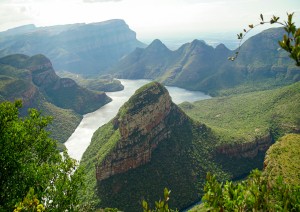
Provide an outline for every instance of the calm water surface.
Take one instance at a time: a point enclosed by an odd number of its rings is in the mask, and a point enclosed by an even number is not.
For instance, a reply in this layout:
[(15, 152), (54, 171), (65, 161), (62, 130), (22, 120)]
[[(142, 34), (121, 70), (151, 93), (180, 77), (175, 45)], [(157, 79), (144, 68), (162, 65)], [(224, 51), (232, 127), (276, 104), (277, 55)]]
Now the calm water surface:
[[(151, 81), (147, 80), (127, 80), (121, 79), (120, 81), (124, 86), (124, 90), (117, 92), (106, 92), (107, 95), (112, 98), (112, 101), (94, 112), (84, 115), (82, 120), (79, 125), (74, 132), (70, 137), (65, 144), (68, 150), (69, 155), (76, 160), (80, 160), (84, 152), (90, 143), (93, 134), (98, 128), (106, 123), (112, 119), (117, 113), (119, 109), (134, 93), (137, 89)], [(191, 102), (199, 100), (207, 99), (211, 97), (199, 91), (190, 91), (176, 87), (166, 86), (171, 96), (174, 103), (178, 104), (187, 101)]]

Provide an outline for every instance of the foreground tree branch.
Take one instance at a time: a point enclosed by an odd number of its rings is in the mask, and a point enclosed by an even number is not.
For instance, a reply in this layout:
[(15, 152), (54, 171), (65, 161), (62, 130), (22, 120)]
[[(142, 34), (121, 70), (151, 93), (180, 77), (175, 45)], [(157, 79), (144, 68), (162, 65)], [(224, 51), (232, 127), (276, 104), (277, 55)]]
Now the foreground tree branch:
[(250, 31), (259, 26), (266, 24), (277, 24), (284, 27), (284, 31), (285, 30), (287, 34), (284, 35), (282, 41), (278, 41), (280, 47), (289, 53), (289, 57), (295, 61), (296, 62), (296, 66), (300, 66), (300, 28), (297, 28), (294, 22), (293, 21), (293, 17), (294, 13), (287, 13), (287, 21), (282, 22), (278, 20), (281, 18), (274, 15), (273, 16), (269, 21), (265, 21), (263, 16), (264, 15), (260, 14), (260, 23), (258, 23), (254, 25), (252, 24), (248, 25), (248, 28), (243, 30), (244, 31), (238, 34), (237, 35), (238, 39), (240, 40), (238, 49), (235, 53), (235, 55), (228, 58), (229, 60), (233, 61), (237, 58), (241, 48), (244, 39)]

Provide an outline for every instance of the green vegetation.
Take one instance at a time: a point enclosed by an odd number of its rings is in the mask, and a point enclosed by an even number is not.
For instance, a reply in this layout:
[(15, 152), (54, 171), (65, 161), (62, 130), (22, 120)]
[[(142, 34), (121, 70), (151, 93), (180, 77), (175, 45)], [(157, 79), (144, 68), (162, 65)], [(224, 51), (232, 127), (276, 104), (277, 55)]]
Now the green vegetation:
[(253, 92), (240, 95), (236, 95), (225, 97), (220, 97), (193, 103), (184, 103), (179, 106), (191, 117), (206, 124), (210, 127), (219, 135), (221, 143), (240, 143), (253, 141), (257, 138), (264, 136), (270, 132), (275, 140), (286, 132), (292, 132), (299, 129), (299, 125), (300, 115), (299, 111), (300, 105), (300, 82), (287, 86), (272, 90)]
[(82, 116), (69, 109), (63, 109), (56, 106), (50, 103), (45, 101), (41, 101), (37, 108), (41, 111), (42, 115), (47, 116), (51, 116), (54, 120), (48, 125), (47, 129), (51, 132), (50, 137), (60, 142), (58, 145), (59, 149), (62, 150), (63, 146), (61, 143), (64, 143), (72, 134), (76, 128), (79, 124), (82, 118)]
[[(26, 115), (28, 107), (33, 107), (39, 109), (43, 115), (50, 116), (54, 118), (53, 122), (49, 124), (48, 129), (52, 132), (51, 137), (57, 140), (61, 143), (63, 143), (68, 139), (75, 129), (81, 120), (82, 116), (69, 109), (62, 109), (47, 101), (42, 93), (29, 81), (22, 78), (28, 75), (29, 71), (25, 69), (18, 69), (11, 66), (4, 65), (0, 65), (0, 103), (8, 100), (13, 101), (17, 99), (23, 99), (24, 108), (21, 109), (21, 115)], [(59, 149), (64, 149), (63, 145), (59, 144)]]
[(300, 186), (300, 171), (299, 173), (300, 167), (300, 134), (287, 134), (281, 138), (272, 145), (267, 152), (265, 160), (265, 164), (264, 175), (269, 182), (275, 181), (278, 176), (282, 176), (284, 183), (293, 186)]
[[(171, 132), (170, 137), (161, 142), (152, 154), (151, 162), (121, 174), (114, 175), (107, 179), (97, 182), (95, 178), (95, 164), (100, 164), (103, 159), (114, 147), (120, 139), (118, 125), (112, 121), (97, 130), (93, 136), (91, 144), (83, 156), (81, 165), (87, 169), (88, 194), (83, 201), (92, 202), (96, 208), (114, 207), (127, 211), (140, 211), (141, 197), (147, 202), (149, 211), (156, 206), (151, 204), (158, 198), (157, 194), (162, 187), (166, 187), (172, 190), (173, 197), (168, 202), (168, 208), (183, 208), (200, 198), (203, 193), (204, 179), (207, 172), (212, 172), (222, 181), (246, 177), (252, 169), (263, 167), (264, 152), (259, 152), (253, 157), (238, 158), (217, 153), (215, 149), (224, 144), (230, 144), (233, 148), (235, 144), (252, 142), (271, 134), (272, 139), (276, 139), (285, 133), (298, 131), (300, 116), (298, 109), (300, 105), (300, 82), (272, 90), (252, 92), (241, 95), (234, 95), (226, 97), (220, 97), (193, 103), (184, 103), (179, 106), (190, 116), (204, 125), (185, 117), (184, 113), (174, 105), (166, 121), (166, 125)], [(159, 86), (157, 82), (152, 82), (137, 90), (135, 94), (120, 109), (117, 118), (121, 119), (128, 114), (135, 113), (144, 105), (155, 102), (155, 96), (149, 92), (154, 86)], [(140, 136), (137, 132), (134, 136)], [(203, 210), (203, 205), (199, 207)]]
[(35, 189), (31, 188), (30, 189), (23, 201), (18, 203), (15, 207), (14, 212), (20, 212), (25, 211), (40, 212), (45, 211), (45, 208), (42, 203), (41, 205), (40, 202), (34, 194), (34, 190)]
[(121, 78), (125, 78), (134, 79), (139, 78), (154, 79), (167, 85), (171, 85), (185, 88), (191, 90), (200, 90), (214, 96), (218, 96), (223, 95), (223, 89), (227, 90), (225, 94), (238, 92), (246, 92), (283, 86), (299, 81), (300, 77), (299, 67), (295, 67), (292, 60), (290, 60), (286, 51), (278, 51), (278, 42), (285, 33), (284, 28), (271, 28), (260, 33), (248, 39), (237, 51), (240, 51), (239, 55), (234, 64), (225, 59), (236, 52), (230, 50), (221, 44), (214, 48), (201, 41), (197, 40), (183, 45), (178, 49), (174, 51), (169, 50), (158, 40), (153, 41), (146, 49), (137, 49), (123, 58), (112, 68), (112, 72)]
[(263, 177), (260, 171), (254, 170), (249, 176), (247, 180), (237, 183), (230, 182), (222, 183), (217, 182), (216, 178), (209, 173), (207, 175), (206, 180), (207, 178), (206, 184), (204, 189), (206, 193), (203, 197), (204, 204), (207, 211), (300, 211), (300, 186), (292, 186), (283, 182), (281, 178), (278, 178), (276, 182), (271, 186), (269, 185), (267, 180)]
[[(37, 110), (33, 109), (29, 110), (28, 115), (19, 119), (20, 100), (14, 103), (4, 102), (0, 104), (0, 178), (0, 186), (1, 190), (0, 197), (0, 211), (11, 211), (16, 207), (16, 211), (26, 210), (28, 203), (32, 210), (42, 211), (43, 207), (48, 211), (74, 211), (78, 206), (79, 201), (78, 190), (83, 186), (83, 170), (80, 168), (76, 169), (76, 164), (75, 160), (71, 159), (65, 151), (62, 157), (57, 148), (56, 141), (49, 137), (49, 133), (45, 130), (50, 120), (50, 117), (43, 117)], [(36, 204), (36, 209), (30, 203)]]
[[(23, 102), (24, 108), (21, 109), (21, 115), (27, 115), (27, 108), (36, 108), (41, 111), (43, 115), (52, 116), (55, 120), (47, 127), (52, 133), (51, 137), (63, 143), (70, 137), (80, 122), (82, 117), (82, 114), (93, 111), (111, 100), (104, 93), (91, 91), (80, 87), (72, 79), (62, 79), (57, 76), (51, 66), (51, 62), (44, 55), (38, 55), (31, 57), (25, 55), (17, 54), (0, 58), (0, 102), (7, 101), (14, 101), (20, 98)], [(59, 149), (61, 150), (65, 147), (59, 143)], [(32, 71), (33, 66), (36, 70)]]
[(166, 187), (164, 190), (164, 199), (155, 202), (155, 209), (153, 209), (149, 208), (149, 204), (144, 200), (142, 201), (143, 211), (146, 212), (175, 212), (175, 210), (170, 209), (168, 204), (169, 198), (171, 191), (169, 191)]
[(66, 78), (70, 78), (72, 79), (81, 86), (88, 89), (97, 91), (110, 92), (119, 91), (124, 89), (124, 87), (119, 80), (114, 79), (113, 77), (109, 75), (96, 77), (94, 76), (88, 77), (90, 76), (85, 76), (64, 71), (60, 72), (56, 73), (61, 77)]
[[(82, 202), (90, 202), (94, 206), (99, 205), (99, 199), (95, 195), (96, 178), (95, 175), (95, 165), (101, 162), (105, 155), (109, 153), (114, 147), (119, 138), (119, 132), (114, 129), (112, 122), (109, 122), (97, 130), (95, 132), (92, 138), (92, 141), (85, 152), (82, 157), (81, 163), (80, 165), (84, 168), (86, 172), (86, 176), (85, 180), (87, 187), (87, 191), (82, 198)], [(111, 207), (110, 205), (106, 207)]]
[[(25, 101), (31, 102), (35, 101), (36, 97), (34, 94), (38, 93), (42, 94), (43, 99), (59, 107), (67, 109), (71, 109), (80, 114), (91, 112), (97, 109), (112, 100), (102, 92), (97, 92), (88, 90), (77, 85), (73, 80), (66, 78), (61, 78), (56, 75), (52, 67), (50, 60), (43, 55), (37, 55), (30, 57), (24, 55), (20, 55), (11, 55), (1, 58), (0, 59), (0, 75), (2, 75), (3, 83), (0, 81), (0, 87), (3, 93), (2, 96), (6, 95), (8, 100), (12, 101), (17, 98), (22, 98), (25, 105)], [(14, 79), (9, 81), (8, 76)]]
[[(168, 93), (167, 89), (159, 84), (158, 82), (150, 82), (136, 90), (133, 96), (131, 96), (129, 100), (121, 107), (118, 113), (119, 117), (122, 118), (127, 113), (132, 113), (133, 111), (137, 111), (147, 105), (157, 102), (158, 100), (157, 96), (161, 95), (164, 93)], [(152, 93), (151, 90), (157, 90), (157, 92)], [(141, 102), (141, 95), (143, 96)]]
[[(94, 203), (96, 208), (114, 207), (127, 211), (141, 211), (141, 198), (150, 203), (147, 207), (151, 208), (155, 207), (152, 203), (158, 199), (157, 195), (163, 186), (172, 190), (173, 196), (167, 204), (172, 208), (183, 208), (200, 199), (203, 192), (204, 180), (207, 172), (212, 172), (217, 175), (219, 180), (224, 180), (228, 179), (249, 173), (251, 169), (258, 167), (258, 164), (262, 164), (263, 154), (253, 158), (243, 158), (239, 159), (239, 163), (234, 166), (238, 173), (232, 173), (222, 167), (224, 162), (217, 160), (217, 155), (215, 149), (219, 142), (219, 139), (212, 130), (205, 125), (194, 121), (189, 118), (176, 106), (172, 104), (170, 112), (165, 121), (166, 127), (165, 131), (170, 133), (169, 137), (160, 142), (156, 149), (152, 153), (150, 162), (121, 174), (114, 175), (107, 179), (97, 182), (95, 178), (95, 165), (100, 163), (103, 159), (114, 147), (120, 141), (118, 125), (113, 120), (121, 119), (129, 114), (135, 114), (147, 103), (148, 105), (155, 102), (155, 96), (150, 90), (157, 86), (162, 86), (155, 82), (152, 82), (137, 90), (134, 96), (120, 108), (119, 113), (116, 118), (96, 131), (93, 137), (90, 145), (84, 154), (81, 163), (87, 172), (87, 176), (86, 181), (88, 185), (87, 194), (84, 201)], [(141, 142), (144, 137), (138, 131), (133, 135), (132, 139), (138, 137)], [(157, 95), (160, 96), (159, 91), (163, 93), (168, 91), (155, 89)]]

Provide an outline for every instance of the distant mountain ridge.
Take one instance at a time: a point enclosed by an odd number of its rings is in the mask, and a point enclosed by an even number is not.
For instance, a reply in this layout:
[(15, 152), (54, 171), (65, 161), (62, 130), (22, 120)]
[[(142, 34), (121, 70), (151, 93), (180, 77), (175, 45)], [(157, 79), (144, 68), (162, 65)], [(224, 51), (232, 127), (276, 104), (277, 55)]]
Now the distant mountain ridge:
[(211, 94), (215, 94), (221, 89), (231, 88), (237, 85), (250, 82), (257, 82), (270, 80), (277, 81), (281, 83), (290, 83), (300, 80), (300, 73), (299, 68), (295, 67), (292, 60), (289, 59), (285, 51), (279, 49), (277, 41), (281, 39), (284, 33), (283, 28), (273, 28), (264, 31), (248, 39), (242, 46), (238, 58), (233, 62), (227, 60), (228, 57), (234, 55), (234, 51), (229, 50), (225, 45), (220, 44), (214, 48), (201, 41), (197, 40), (183, 45), (178, 49), (174, 51), (169, 50), (161, 41), (155, 40), (145, 49), (138, 48), (130, 54), (121, 59), (110, 71), (118, 77), (132, 79), (143, 78), (154, 79), (167, 85), (177, 86), (192, 90), (200, 90)]
[(99, 74), (116, 62), (122, 57), (132, 51), (137, 47), (144, 47), (145, 45), (136, 39), (136, 33), (129, 29), (128, 25), (122, 20), (116, 19), (97, 23), (83, 24), (74, 24), (44, 27), (36, 27), (33, 25), (28, 25), (0, 33), (0, 56), (19, 53), (28, 55), (45, 54), (52, 62), (56, 71), (63, 70), (87, 75), (90, 74)]

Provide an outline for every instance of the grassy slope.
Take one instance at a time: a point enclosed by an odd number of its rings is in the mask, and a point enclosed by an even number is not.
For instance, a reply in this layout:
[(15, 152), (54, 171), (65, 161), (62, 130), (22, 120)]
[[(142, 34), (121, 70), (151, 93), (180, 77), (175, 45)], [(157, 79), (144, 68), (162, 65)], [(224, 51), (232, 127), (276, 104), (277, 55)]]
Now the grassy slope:
[(226, 97), (222, 97), (205, 100), (193, 103), (184, 103), (180, 105), (181, 107), (189, 116), (206, 124), (214, 130), (220, 137), (220, 142), (227, 143), (235, 141), (236, 142), (245, 142), (252, 141), (255, 137), (264, 135), (271, 130), (276, 131), (275, 138), (284, 132), (294, 131), (300, 128), (300, 115), (299, 111), (300, 105), (300, 82), (287, 86), (272, 90), (262, 91)]
[(285, 183), (295, 185), (300, 185), (300, 171), (299, 173), (300, 167), (300, 134), (287, 134), (278, 140), (275, 144), (271, 146), (267, 153), (265, 160), (265, 168), (264, 173), (270, 181), (275, 180), (277, 176), (282, 176)]

